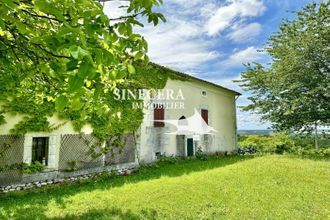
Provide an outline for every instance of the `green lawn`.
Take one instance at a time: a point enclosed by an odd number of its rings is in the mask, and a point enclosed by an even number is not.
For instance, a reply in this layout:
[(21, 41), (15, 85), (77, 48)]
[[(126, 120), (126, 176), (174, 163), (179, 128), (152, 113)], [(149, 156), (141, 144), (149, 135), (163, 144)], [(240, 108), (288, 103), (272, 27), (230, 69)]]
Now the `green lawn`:
[(104, 178), (97, 181), (69, 184), (65, 186), (56, 186), (37, 190), (0, 195), (0, 219), (6, 218), (21, 219), (159, 219), (311, 219), (330, 219), (330, 163), (326, 161), (320, 161), (282, 156), (244, 157), (233, 156), (222, 158), (213, 158), (206, 161), (189, 160), (147, 169), (127, 177)]

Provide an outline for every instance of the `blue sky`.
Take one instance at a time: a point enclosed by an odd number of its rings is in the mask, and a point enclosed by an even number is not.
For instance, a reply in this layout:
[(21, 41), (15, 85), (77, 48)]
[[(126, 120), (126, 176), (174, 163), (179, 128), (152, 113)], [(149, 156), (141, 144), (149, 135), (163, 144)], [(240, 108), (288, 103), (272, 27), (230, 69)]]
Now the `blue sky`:
[[(167, 19), (167, 23), (161, 23), (157, 26), (147, 25), (143, 28), (136, 30), (147, 38), (149, 46), (149, 56), (151, 61), (158, 63), (177, 70), (185, 72), (240, 92), (243, 94), (237, 101), (237, 106), (242, 106), (248, 104), (247, 98), (249, 93), (242, 90), (237, 84), (231, 81), (239, 78), (241, 73), (244, 69), (243, 63), (251, 62), (270, 63), (268, 55), (257, 51), (263, 48), (269, 36), (278, 30), (278, 26), (282, 19), (295, 17), (293, 13), (287, 12), (300, 10), (303, 6), (311, 2), (306, 0), (164, 0), (164, 4), (159, 9)], [(258, 115), (238, 110), (238, 129), (264, 129), (269, 127), (269, 123), (260, 124)], [(111, 17), (115, 17), (123, 12), (113, 10), (123, 1), (117, 2), (110, 2), (105, 5), (105, 12)]]

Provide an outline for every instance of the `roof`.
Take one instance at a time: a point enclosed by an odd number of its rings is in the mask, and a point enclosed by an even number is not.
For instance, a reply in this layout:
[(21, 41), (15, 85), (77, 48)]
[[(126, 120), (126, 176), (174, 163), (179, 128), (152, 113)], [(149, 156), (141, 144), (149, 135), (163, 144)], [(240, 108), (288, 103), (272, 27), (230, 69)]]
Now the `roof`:
[(207, 84), (211, 85), (218, 88), (231, 92), (238, 96), (242, 94), (238, 92), (227, 88), (214, 83), (208, 81), (191, 75), (178, 71), (172, 69), (155, 63), (150, 63), (153, 65), (158, 67), (171, 72), (177, 75), (187, 78), (195, 80), (206, 83)]

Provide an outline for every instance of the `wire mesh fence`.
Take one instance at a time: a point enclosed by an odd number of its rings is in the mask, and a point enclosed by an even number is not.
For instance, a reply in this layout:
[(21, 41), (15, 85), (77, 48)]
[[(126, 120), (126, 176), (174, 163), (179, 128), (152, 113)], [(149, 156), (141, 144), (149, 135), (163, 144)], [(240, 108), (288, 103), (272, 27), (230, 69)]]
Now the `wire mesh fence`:
[(0, 185), (5, 185), (20, 182), (20, 181), (22, 177), (22, 170), (18, 169), (20, 165), (23, 161), (24, 143), (24, 137), (20, 136), (12, 135), (1, 135), (0, 138)]
[(101, 148), (101, 144), (95, 136), (91, 135), (70, 134), (66, 134), (61, 136), (61, 144), (59, 158), (59, 170), (63, 170), (68, 171), (77, 170), (108, 165), (133, 162), (135, 161), (135, 140), (132, 134), (127, 135), (123, 135), (124, 145), (123, 147), (119, 147), (111, 146), (110, 140), (106, 145), (109, 145), (110, 150), (106, 154), (102, 154)]
[[(134, 135), (131, 134), (122, 136), (125, 144), (121, 147), (109, 146), (110, 151), (106, 153), (102, 150), (103, 145), (94, 135), (80, 134), (63, 134), (61, 136), (60, 143), (48, 146), (60, 149), (52, 149), (52, 151), (58, 152), (56, 158), (58, 165), (56, 169), (47, 170), (47, 168), (42, 170), (43, 173), (58, 171), (63, 172), (68, 172), (111, 165), (135, 162), (136, 157), (135, 146), (135, 140)], [(0, 135), (0, 186), (3, 186), (22, 183), (35, 173), (26, 173), (23, 168), (24, 158), (24, 154), (29, 153), (24, 151), (24, 136), (6, 135)], [(111, 145), (111, 141), (108, 141), (108, 145)], [(33, 151), (33, 147), (29, 148)]]
[[(61, 143), (59, 155), (59, 164), (58, 169), (61, 170), (72, 171), (78, 169), (83, 169), (101, 166), (103, 166), (103, 160), (102, 156), (95, 157), (94, 154), (96, 151), (97, 154), (99, 149), (98, 146), (100, 145), (98, 140), (95, 136), (91, 135), (83, 134), (66, 134), (61, 136)], [(91, 152), (94, 150), (95, 152)]]
[(121, 148), (115, 148), (117, 147), (110, 148), (110, 150), (105, 156), (105, 165), (110, 165), (124, 163), (134, 162), (135, 160), (135, 142), (134, 135), (132, 134), (127, 134), (129, 135), (125, 135), (122, 137), (124, 140), (124, 146)]

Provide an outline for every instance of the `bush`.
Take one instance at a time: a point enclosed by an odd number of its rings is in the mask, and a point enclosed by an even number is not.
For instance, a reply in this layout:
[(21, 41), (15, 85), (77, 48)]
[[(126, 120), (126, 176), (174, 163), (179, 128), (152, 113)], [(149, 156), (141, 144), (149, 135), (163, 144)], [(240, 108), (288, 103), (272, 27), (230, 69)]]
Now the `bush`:
[(293, 140), (287, 135), (283, 134), (276, 134), (274, 135), (246, 135), (248, 136), (242, 140), (244, 141), (239, 142), (239, 147), (243, 149), (255, 149), (257, 152), (262, 153), (275, 153), (282, 154), (286, 151), (295, 146), (295, 144)]
[(304, 135), (288, 135), (279, 133), (272, 135), (245, 135), (240, 137), (238, 153), (241, 154), (251, 153), (255, 149), (257, 152), (262, 154), (267, 153), (271, 153), (282, 154), (287, 153), (301, 156), (330, 158), (330, 152), (329, 141), (327, 137), (320, 137), (319, 142), (321, 147), (319, 149), (315, 149), (313, 145), (315, 140), (310, 136)]
[[(291, 135), (290, 138), (295, 142), (297, 146), (300, 146), (304, 148), (313, 148), (314, 146), (315, 140), (313, 136), (306, 134), (294, 134), (296, 135)], [(330, 148), (330, 139), (329, 135), (320, 133), (318, 136), (318, 144), (320, 147), (321, 148)]]
[(176, 157), (173, 155), (170, 156), (160, 155), (159, 163), (173, 164), (177, 162), (179, 159), (180, 161), (180, 158)]
[(39, 162), (40, 161), (36, 161), (34, 162), (30, 165), (31, 164), (23, 163), (22, 166), (22, 172), (27, 174), (31, 174), (39, 172), (45, 169), (46, 167)]
[(196, 150), (195, 155), (196, 159), (201, 160), (207, 160), (207, 156), (203, 151), (201, 147), (198, 147), (197, 152)]
[(330, 148), (322, 148), (316, 149), (312, 147), (295, 147), (291, 149), (290, 149), (289, 153), (292, 154), (304, 157), (319, 158), (324, 158), (329, 159), (330, 157)]
[(77, 161), (73, 160), (69, 160), (71, 161), (67, 161), (68, 166), (65, 168), (65, 171), (70, 172), (77, 170)]

